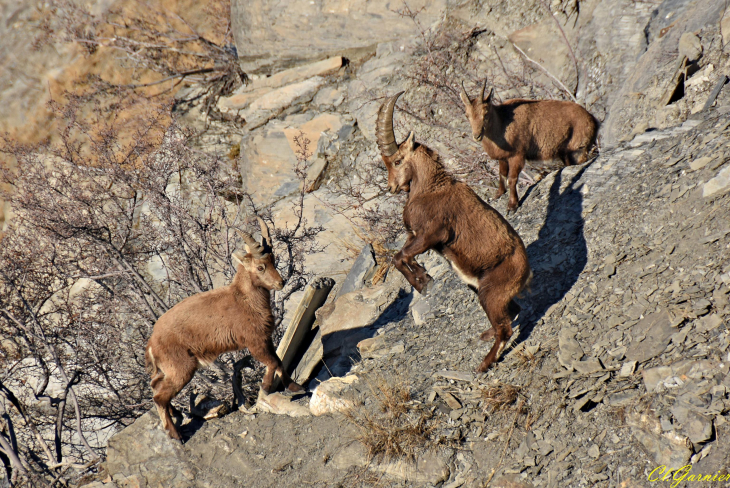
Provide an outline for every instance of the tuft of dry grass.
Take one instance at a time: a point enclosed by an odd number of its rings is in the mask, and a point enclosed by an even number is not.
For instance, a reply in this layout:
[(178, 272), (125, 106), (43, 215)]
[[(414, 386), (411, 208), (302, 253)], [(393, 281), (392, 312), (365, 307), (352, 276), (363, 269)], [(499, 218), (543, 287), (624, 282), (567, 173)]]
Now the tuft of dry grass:
[(358, 429), (356, 439), (366, 447), (370, 459), (389, 460), (397, 458), (413, 459), (430, 441), (430, 435), (434, 429), (429, 423), (432, 415), (419, 405), (412, 402), (410, 387), (402, 378), (391, 383), (381, 376), (362, 378), (370, 393), (372, 402), (370, 407), (357, 407), (345, 412), (345, 418)]
[(482, 389), (482, 397), (484, 401), (484, 412), (493, 413), (514, 404), (518, 398), (520, 389), (512, 385), (501, 383), (496, 383), (495, 385)]

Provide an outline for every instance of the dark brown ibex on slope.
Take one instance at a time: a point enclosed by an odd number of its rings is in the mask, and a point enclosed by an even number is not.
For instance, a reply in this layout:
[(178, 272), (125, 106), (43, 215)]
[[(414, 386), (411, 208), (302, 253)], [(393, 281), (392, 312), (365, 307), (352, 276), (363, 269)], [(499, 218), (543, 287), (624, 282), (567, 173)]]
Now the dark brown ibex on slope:
[(402, 215), (408, 235), (405, 245), (394, 257), (395, 265), (417, 291), (424, 294), (432, 279), (414, 257), (430, 249), (437, 251), (449, 261), (459, 277), (475, 290), (493, 328), (480, 335), (483, 340), (495, 339), (494, 345), (476, 371), (483, 372), (497, 360), (506, 342), (512, 335), (511, 325), (520, 308), (513, 300), (526, 286), (531, 276), (531, 272), (524, 244), (518, 234), (503, 217), (486, 203), (468, 186), (447, 173), (435, 152), (425, 146), (416, 143), (412, 131), (401, 145), (396, 144), (393, 126), (393, 108), (402, 92), (386, 100), (379, 110), (376, 125), (377, 139), (382, 158), (388, 170), (388, 188), (393, 193), (408, 192), (408, 198)]
[(150, 374), (153, 396), (163, 427), (173, 439), (182, 439), (171, 418), (171, 401), (193, 377), (197, 368), (208, 366), (222, 353), (248, 348), (254, 358), (266, 365), (266, 371), (262, 383), (262, 390), (269, 394), (276, 371), (280, 374), (288, 390), (296, 392), (305, 390), (289, 377), (275, 351), (271, 336), (275, 325), (270, 304), (270, 290), (282, 290), (283, 282), (274, 264), (269, 233), (263, 220), (259, 218), (262, 234), (262, 244), (257, 243), (250, 234), (238, 231), (246, 244), (246, 254), (238, 252), (233, 253), (233, 259), (237, 266), (237, 272), (230, 285), (194, 295), (184, 299), (161, 316), (155, 325), (145, 352), (147, 368)]
[(580, 105), (569, 101), (510, 99), (499, 105), (494, 105), (492, 100), (493, 90), (485, 97), (486, 80), (477, 98), (471, 100), (463, 86), (460, 95), (466, 110), (466, 114), (471, 126), (474, 140), (482, 143), (484, 150), (490, 158), (498, 160), (500, 177), (496, 199), (506, 192), (505, 183), (507, 179), (510, 191), (508, 210), (515, 211), (519, 201), (516, 187), (517, 179), (525, 164), (525, 160), (547, 160), (559, 157), (565, 165), (582, 164), (587, 161), (589, 151), (595, 143), (598, 126), (596, 119)]

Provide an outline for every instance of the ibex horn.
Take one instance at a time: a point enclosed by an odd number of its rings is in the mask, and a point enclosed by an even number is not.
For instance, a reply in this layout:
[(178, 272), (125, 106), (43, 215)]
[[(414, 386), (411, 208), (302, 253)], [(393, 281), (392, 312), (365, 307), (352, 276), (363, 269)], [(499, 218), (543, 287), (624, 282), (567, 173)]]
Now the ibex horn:
[(487, 78), (484, 78), (484, 83), (482, 86), (482, 90), (483, 91), (479, 92), (479, 101), (484, 101), (484, 92), (487, 88)]
[(479, 97), (480, 102), (484, 100), (485, 89), (486, 89), (488, 79), (486, 78), (485, 77), (484, 83), (481, 89), (481, 91)]
[(236, 230), (246, 245), (247, 251), (255, 257), (253, 258), (261, 258), (263, 255), (263, 246), (254, 239), (251, 234), (242, 231), (238, 229)]
[(462, 90), (461, 91), (461, 96), (462, 100), (465, 104), (469, 105), (471, 104), (471, 100), (468, 95), (467, 91), (465, 89), (463, 80), (462, 79), (461, 86)]
[(398, 149), (398, 144), (396, 143), (393, 125), (393, 112), (396, 101), (404, 92), (402, 91), (389, 98), (383, 103), (379, 109), (376, 124), (376, 132), (377, 142), (382, 155), (386, 157), (390, 157), (396, 153)]
[(272, 249), (272, 242), (269, 229), (266, 223), (261, 217), (257, 216), (257, 220), (258, 220), (261, 232), (263, 249), (264, 253), (269, 253)]

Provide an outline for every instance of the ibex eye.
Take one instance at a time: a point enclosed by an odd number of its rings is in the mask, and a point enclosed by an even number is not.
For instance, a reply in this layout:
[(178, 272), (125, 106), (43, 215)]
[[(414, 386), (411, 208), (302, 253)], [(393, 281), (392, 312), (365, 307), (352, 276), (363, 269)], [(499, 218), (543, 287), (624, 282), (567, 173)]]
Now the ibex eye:
[(259, 272), (263, 272), (265, 268), (263, 267), (265, 266), (258, 266), (258, 268), (257, 268)]
[(394, 162), (394, 164), (395, 166), (399, 166), (402, 162), (402, 160), (398, 160)]

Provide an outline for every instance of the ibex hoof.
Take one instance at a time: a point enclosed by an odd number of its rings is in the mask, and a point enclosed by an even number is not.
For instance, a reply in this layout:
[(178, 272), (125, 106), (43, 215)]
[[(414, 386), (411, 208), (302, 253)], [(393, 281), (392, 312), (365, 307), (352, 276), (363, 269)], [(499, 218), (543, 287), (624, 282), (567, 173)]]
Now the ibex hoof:
[(304, 387), (294, 382), (292, 382), (287, 386), (287, 390), (294, 393), (298, 393), (306, 391)]
[(171, 439), (178, 442), (182, 443), (182, 437), (178, 431), (174, 428), (168, 430), (168, 434)]
[(421, 295), (424, 296), (428, 295), (431, 290), (433, 287), (433, 280), (431, 276), (427, 274), (426, 275), (426, 279), (425, 283), (421, 284), (420, 289), (418, 290)]
[(487, 362), (485, 359), (479, 366), (476, 370), (477, 373), (485, 373), (493, 363), (494, 362)]
[(480, 335), (480, 340), (485, 341), (489, 341), (495, 338), (495, 332), (493, 328), (491, 328), (484, 332)]

